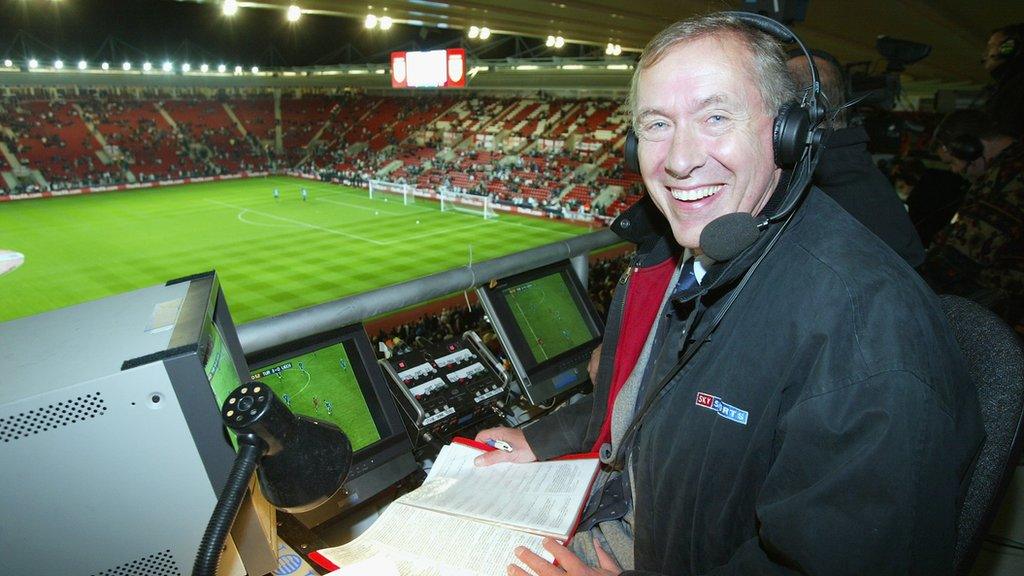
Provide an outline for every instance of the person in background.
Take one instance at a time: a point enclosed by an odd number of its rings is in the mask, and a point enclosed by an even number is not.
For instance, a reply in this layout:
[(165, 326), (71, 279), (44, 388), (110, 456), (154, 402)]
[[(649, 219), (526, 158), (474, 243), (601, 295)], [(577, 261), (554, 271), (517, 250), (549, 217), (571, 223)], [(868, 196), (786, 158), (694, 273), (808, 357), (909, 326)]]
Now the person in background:
[[(863, 127), (847, 126), (846, 111), (841, 108), (847, 103), (847, 84), (842, 66), (830, 53), (814, 49), (812, 53), (818, 70), (822, 91), (833, 113), (829, 123), (834, 130), (827, 141), (812, 182), (862, 224), (886, 243), (913, 268), (924, 262), (924, 248), (904, 206), (889, 180), (876, 166), (867, 150), (869, 136)], [(811, 82), (806, 56), (798, 50), (788, 52), (787, 67), (798, 89), (807, 89)]]
[(954, 294), (970, 298), (991, 309), (1018, 330), (1024, 329), (1024, 144), (1006, 128), (980, 110), (963, 110), (949, 114), (936, 130), (935, 143), (939, 157), (955, 172), (972, 182), (963, 201), (951, 222), (936, 234), (920, 272), (938, 293)]

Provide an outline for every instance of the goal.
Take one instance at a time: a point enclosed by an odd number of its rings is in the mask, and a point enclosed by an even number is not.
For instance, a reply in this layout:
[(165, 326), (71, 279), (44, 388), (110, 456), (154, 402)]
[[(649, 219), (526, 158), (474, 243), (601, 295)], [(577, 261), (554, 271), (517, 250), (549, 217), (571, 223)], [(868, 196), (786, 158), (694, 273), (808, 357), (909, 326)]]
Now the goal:
[(490, 197), (456, 192), (441, 189), (439, 192), (440, 202), (440, 208), (442, 212), (451, 211), (455, 211), (482, 216), (486, 219), (493, 219), (499, 217), (494, 210)]
[(378, 180), (369, 180), (369, 199), (384, 198), (385, 200), (390, 196), (397, 198), (401, 196), (403, 204), (407, 205), (415, 203), (414, 186), (410, 184)]

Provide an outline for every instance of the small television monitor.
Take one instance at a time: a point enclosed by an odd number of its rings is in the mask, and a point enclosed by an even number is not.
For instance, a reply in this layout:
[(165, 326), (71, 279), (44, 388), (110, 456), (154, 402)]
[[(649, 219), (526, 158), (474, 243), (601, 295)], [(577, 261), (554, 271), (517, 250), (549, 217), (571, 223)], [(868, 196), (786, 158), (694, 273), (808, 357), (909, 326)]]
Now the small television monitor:
[(342, 511), (370, 498), (404, 478), (416, 469), (411, 443), (397, 407), (388, 389), (362, 325), (355, 324), (346, 327), (282, 345), (248, 358), (251, 379), (268, 385), (294, 413), (336, 425), (349, 437), (353, 450), (353, 462), (346, 484), (332, 499), (315, 509), (295, 516), (310, 529), (340, 515)]
[(591, 352), (601, 342), (603, 325), (576, 273), (567, 260), (497, 280), (479, 288), (478, 293), (493, 326), (508, 355), (513, 369), (521, 384), (522, 392), (533, 405), (540, 405), (558, 396), (572, 391), (589, 380), (587, 368)]

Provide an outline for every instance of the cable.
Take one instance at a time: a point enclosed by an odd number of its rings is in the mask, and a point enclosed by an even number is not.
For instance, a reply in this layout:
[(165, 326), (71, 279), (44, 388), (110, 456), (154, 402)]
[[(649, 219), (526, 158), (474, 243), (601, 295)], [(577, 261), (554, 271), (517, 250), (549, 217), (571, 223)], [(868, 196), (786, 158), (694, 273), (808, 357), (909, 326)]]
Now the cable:
[(250, 479), (259, 459), (263, 452), (263, 448), (252, 444), (240, 443), (239, 450), (219, 499), (208, 524), (196, 556), (192, 576), (215, 576), (224, 542), (237, 513)]

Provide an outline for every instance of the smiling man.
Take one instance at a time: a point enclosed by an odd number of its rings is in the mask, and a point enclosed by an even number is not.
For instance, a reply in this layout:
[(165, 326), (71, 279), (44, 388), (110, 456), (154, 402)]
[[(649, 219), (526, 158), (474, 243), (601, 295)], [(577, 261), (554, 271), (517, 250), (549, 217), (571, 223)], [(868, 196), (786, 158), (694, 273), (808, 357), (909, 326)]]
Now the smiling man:
[[(548, 458), (598, 448), (608, 466), (597, 483), (571, 550), (548, 541), (558, 567), (523, 549), (517, 555), (539, 576), (628, 574), (951, 575), (955, 524), (962, 485), (982, 436), (976, 397), (934, 294), (901, 259), (822, 192), (813, 188), (791, 219), (771, 224), (732, 258), (715, 263), (702, 253), (702, 232), (713, 220), (734, 213), (773, 215), (790, 192), (790, 166), (777, 164), (773, 136), (776, 114), (794, 96), (781, 49), (773, 39), (721, 13), (676, 23), (651, 40), (639, 61), (630, 91), (640, 168), (649, 196), (618, 218), (612, 227), (639, 248), (611, 306), (592, 398), (565, 407), (524, 430), (499, 428), (482, 431), (478, 439), (503, 439), (515, 449), (480, 456), (478, 464)], [(527, 574), (513, 565), (510, 576)]]

